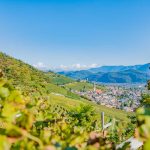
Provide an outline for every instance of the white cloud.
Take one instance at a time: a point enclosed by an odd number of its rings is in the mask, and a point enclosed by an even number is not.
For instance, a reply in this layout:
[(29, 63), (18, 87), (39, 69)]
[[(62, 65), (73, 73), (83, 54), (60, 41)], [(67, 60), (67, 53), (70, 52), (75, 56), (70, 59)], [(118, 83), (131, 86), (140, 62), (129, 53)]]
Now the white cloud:
[(87, 66), (85, 65), (78, 64), (74, 64), (70, 67), (73, 69), (80, 69), (78, 70), (83, 69), (87, 68)]
[(100, 66), (97, 64), (93, 64), (89, 65), (89, 68), (94, 68)]
[(61, 64), (59, 68), (62, 69), (67, 70), (69, 68), (66, 66)]
[(37, 62), (39, 63), (32, 65), (37, 68), (45, 67), (44, 63), (40, 62)]
[(85, 65), (79, 64), (79, 63), (66, 66), (66, 65), (61, 64), (60, 66), (56, 67), (51, 67), (46, 65), (42, 62), (37, 62), (39, 63), (33, 64), (34, 67), (40, 70), (44, 70), (42, 71), (48, 70), (52, 70), (57, 72), (60, 71), (70, 71), (81, 70), (85, 70), (90, 68), (94, 68), (98, 66), (99, 65), (94, 63), (89, 65)]
[(94, 68), (98, 66), (98, 64), (93, 64), (95, 63), (88, 65), (83, 65), (78, 63), (76, 64), (75, 64), (67, 66), (61, 64), (61, 65), (57, 67), (52, 69), (52, 68), (50, 69), (57, 71), (70, 71), (73, 70), (71, 71), (79, 70), (83, 70), (91, 68)]
[(77, 64), (73, 64), (70, 69), (74, 69), (79, 70), (85, 69), (94, 68), (98, 66), (98, 64), (94, 64), (86, 65)]
[(42, 62), (38, 62), (38, 63), (32, 65), (36, 68), (42, 70), (47, 70), (48, 67)]

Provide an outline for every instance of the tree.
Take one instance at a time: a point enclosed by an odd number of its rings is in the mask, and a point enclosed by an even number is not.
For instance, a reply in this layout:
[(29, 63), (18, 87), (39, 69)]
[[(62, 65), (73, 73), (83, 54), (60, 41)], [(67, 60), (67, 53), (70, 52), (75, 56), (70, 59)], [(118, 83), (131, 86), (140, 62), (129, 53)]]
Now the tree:
[[(141, 139), (143, 140), (144, 144), (144, 150), (146, 150), (150, 149), (150, 95), (148, 94), (144, 95), (143, 95), (141, 103), (142, 103), (142, 108), (141, 106), (138, 110), (137, 108), (137, 124), (138, 126), (136, 132), (136, 136)], [(150, 80), (148, 83), (148, 88), (150, 91)]]

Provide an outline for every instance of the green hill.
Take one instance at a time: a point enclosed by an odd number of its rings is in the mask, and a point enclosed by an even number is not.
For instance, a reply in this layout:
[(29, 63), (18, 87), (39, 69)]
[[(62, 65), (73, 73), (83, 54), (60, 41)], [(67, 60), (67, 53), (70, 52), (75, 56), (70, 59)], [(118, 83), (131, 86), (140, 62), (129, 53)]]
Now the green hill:
[(79, 71), (70, 71), (64, 72), (66, 71), (58, 72), (58, 73), (62, 75), (64, 75), (73, 79), (83, 79), (87, 78), (87, 76), (93, 75), (93, 73), (87, 70), (81, 70)]
[[(93, 84), (89, 82), (72, 82), (67, 84), (64, 86), (71, 90), (78, 91), (92, 91), (93, 89)], [(96, 85), (97, 90), (98, 89), (105, 90), (105, 87), (100, 85)]]
[(68, 77), (58, 74), (57, 74), (53, 72), (48, 71), (50, 72), (45, 73), (50, 79), (51, 83), (55, 84), (56, 85), (63, 85), (74, 82), (76, 81)]
[[(119, 118), (117, 119), (128, 121), (127, 114), (128, 113), (119, 110), (108, 108), (107, 107), (98, 105), (88, 101), (87, 100), (82, 98), (78, 95), (71, 92), (70, 93), (70, 88), (78, 90), (81, 90), (84, 86), (89, 90), (93, 88), (93, 84), (89, 83), (76, 82), (73, 80), (64, 76), (56, 74), (52, 72), (45, 73), (36, 69), (30, 65), (26, 64), (23, 62), (19, 60), (13, 58), (5, 54), (1, 53), (0, 54), (0, 68), (4, 73), (4, 77), (11, 81), (12, 84), (23, 92), (23, 95), (28, 95), (34, 98), (38, 99), (42, 99), (42, 97), (46, 97), (50, 95), (51, 98), (52, 96), (52, 101), (61, 105), (65, 105), (65, 108), (70, 108), (70, 103), (72, 103), (74, 107), (75, 107), (81, 103), (85, 104), (89, 104), (95, 107), (97, 111), (98, 114), (102, 111), (106, 112), (106, 115), (109, 116)], [(60, 85), (64, 85), (63, 87)], [(98, 87), (101, 88), (101, 86)]]
[[(49, 73), (44, 73), (51, 79), (51, 83), (56, 84), (54, 85), (58, 85), (65, 88), (70, 91), (70, 90), (79, 91), (89, 91), (93, 90), (93, 83), (91, 82), (77, 80), (73, 80), (72, 78), (59, 74), (57, 74), (53, 72), (47, 72)], [(105, 86), (101, 85), (96, 85), (97, 90), (98, 89), (105, 90)]]
[[(56, 80), (53, 79), (52, 76), (57, 76), (56, 74), (52, 73), (45, 73), (36, 69), (30, 65), (26, 64), (23, 62), (19, 60), (13, 58), (5, 54), (1, 53), (0, 54), (0, 68), (4, 73), (4, 77), (5, 77), (9, 80), (11, 80), (12, 84), (16, 87), (20, 89), (24, 92), (24, 94), (30, 95), (33, 96), (45, 96), (53, 92), (62, 94), (68, 97), (72, 97), (77, 99), (81, 99), (80, 98), (78, 95), (74, 94), (67, 90), (61, 87), (54, 84), (55, 82), (56, 84)], [(64, 82), (68, 81), (66, 80), (72, 81), (72, 80), (61, 76), (61, 78), (57, 77), (57, 82), (59, 78), (59, 82), (63, 79)]]

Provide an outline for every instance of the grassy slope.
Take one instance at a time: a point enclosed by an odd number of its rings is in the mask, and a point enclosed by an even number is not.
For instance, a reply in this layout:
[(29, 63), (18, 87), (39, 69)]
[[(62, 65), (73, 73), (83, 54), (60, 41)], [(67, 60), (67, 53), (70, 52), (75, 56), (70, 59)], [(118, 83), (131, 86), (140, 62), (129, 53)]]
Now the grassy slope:
[(45, 74), (50, 78), (51, 82), (52, 83), (56, 85), (62, 85), (74, 82), (76, 81), (68, 77), (66, 77), (62, 75), (57, 74), (53, 72), (49, 72)]
[[(69, 83), (64, 86), (67, 87), (69, 89), (80, 91), (82, 91), (84, 89), (86, 91), (93, 90), (93, 84), (92, 83), (84, 82), (72, 82), (74, 83)], [(98, 89), (102, 89), (102, 90), (106, 89), (102, 86), (98, 85), (95, 87)]]
[[(19, 60), (17, 60), (2, 53), (0, 53), (0, 69), (4, 72), (4, 76), (10, 80), (13, 80), (11, 81), (14, 86), (20, 88), (22, 92), (23, 91), (26, 93), (24, 94), (35, 96), (45, 96), (50, 93), (53, 92), (62, 94), (66, 96), (71, 97), (78, 99), (80, 98), (79, 96), (68, 91), (66, 89), (56, 85), (53, 83), (52, 78), (43, 72), (38, 70), (31, 66)], [(52, 74), (54, 74), (53, 72)]]
[[(46, 74), (41, 71), (38, 70), (29, 65), (24, 63), (21, 61), (17, 60), (2, 53), (0, 53), (0, 68), (4, 73), (5, 77), (9, 79), (13, 79), (12, 83), (23, 91), (25, 95), (29, 95), (34, 96), (38, 98), (40, 96), (47, 96), (49, 93), (53, 102), (56, 103), (60, 104), (65, 107), (68, 108), (74, 107), (81, 104), (81, 103), (93, 105), (96, 109), (96, 110), (99, 114), (103, 110), (108, 116), (112, 116), (118, 118), (122, 120), (127, 120), (126, 115), (126, 113), (115, 109), (111, 109), (104, 106), (101, 106), (88, 101), (84, 99), (83, 99), (77, 95), (70, 92), (64, 88), (61, 87), (56, 85), (54, 85), (58, 83), (64, 84), (72, 82), (73, 80), (66, 78), (63, 76), (58, 76), (54, 73), (50, 73)], [(86, 84), (87, 88), (91, 89), (93, 86), (92, 84), (82, 83), (77, 82), (79, 83), (73, 83), (74, 87), (78, 89), (84, 86), (80, 84)], [(66, 96), (64, 97), (55, 95), (50, 93), (58, 93), (64, 95)], [(51, 77), (55, 75), (55, 80)], [(58, 78), (61, 77), (60, 79)]]
[(58, 104), (66, 108), (67, 109), (71, 109), (78, 106), (82, 104), (87, 104), (92, 105), (95, 109), (97, 114), (100, 116), (100, 114), (103, 110), (104, 111), (106, 116), (109, 117), (115, 118), (126, 122), (127, 121), (128, 121), (127, 115), (129, 115), (126, 112), (119, 110), (111, 108), (111, 109), (107, 107), (95, 104), (95, 103), (85, 100), (75, 100), (67, 98), (66, 97), (53, 94), (50, 94), (50, 99), (52, 104)]

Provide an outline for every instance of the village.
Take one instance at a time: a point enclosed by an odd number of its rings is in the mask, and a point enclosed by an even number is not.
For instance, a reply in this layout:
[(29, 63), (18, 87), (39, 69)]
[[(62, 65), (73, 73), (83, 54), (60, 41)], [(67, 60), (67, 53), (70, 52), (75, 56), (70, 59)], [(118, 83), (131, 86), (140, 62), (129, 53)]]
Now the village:
[(89, 91), (73, 91), (76, 93), (80, 95), (85, 97), (91, 101), (92, 101), (98, 104), (103, 105), (110, 108), (114, 108), (124, 110), (130, 112), (136, 111), (134, 110), (139, 107), (142, 93), (146, 93), (147, 92), (145, 87), (143, 86), (129, 86), (111, 85), (107, 85), (105, 91), (98, 89), (96, 89), (96, 84), (93, 84), (93, 90)]

